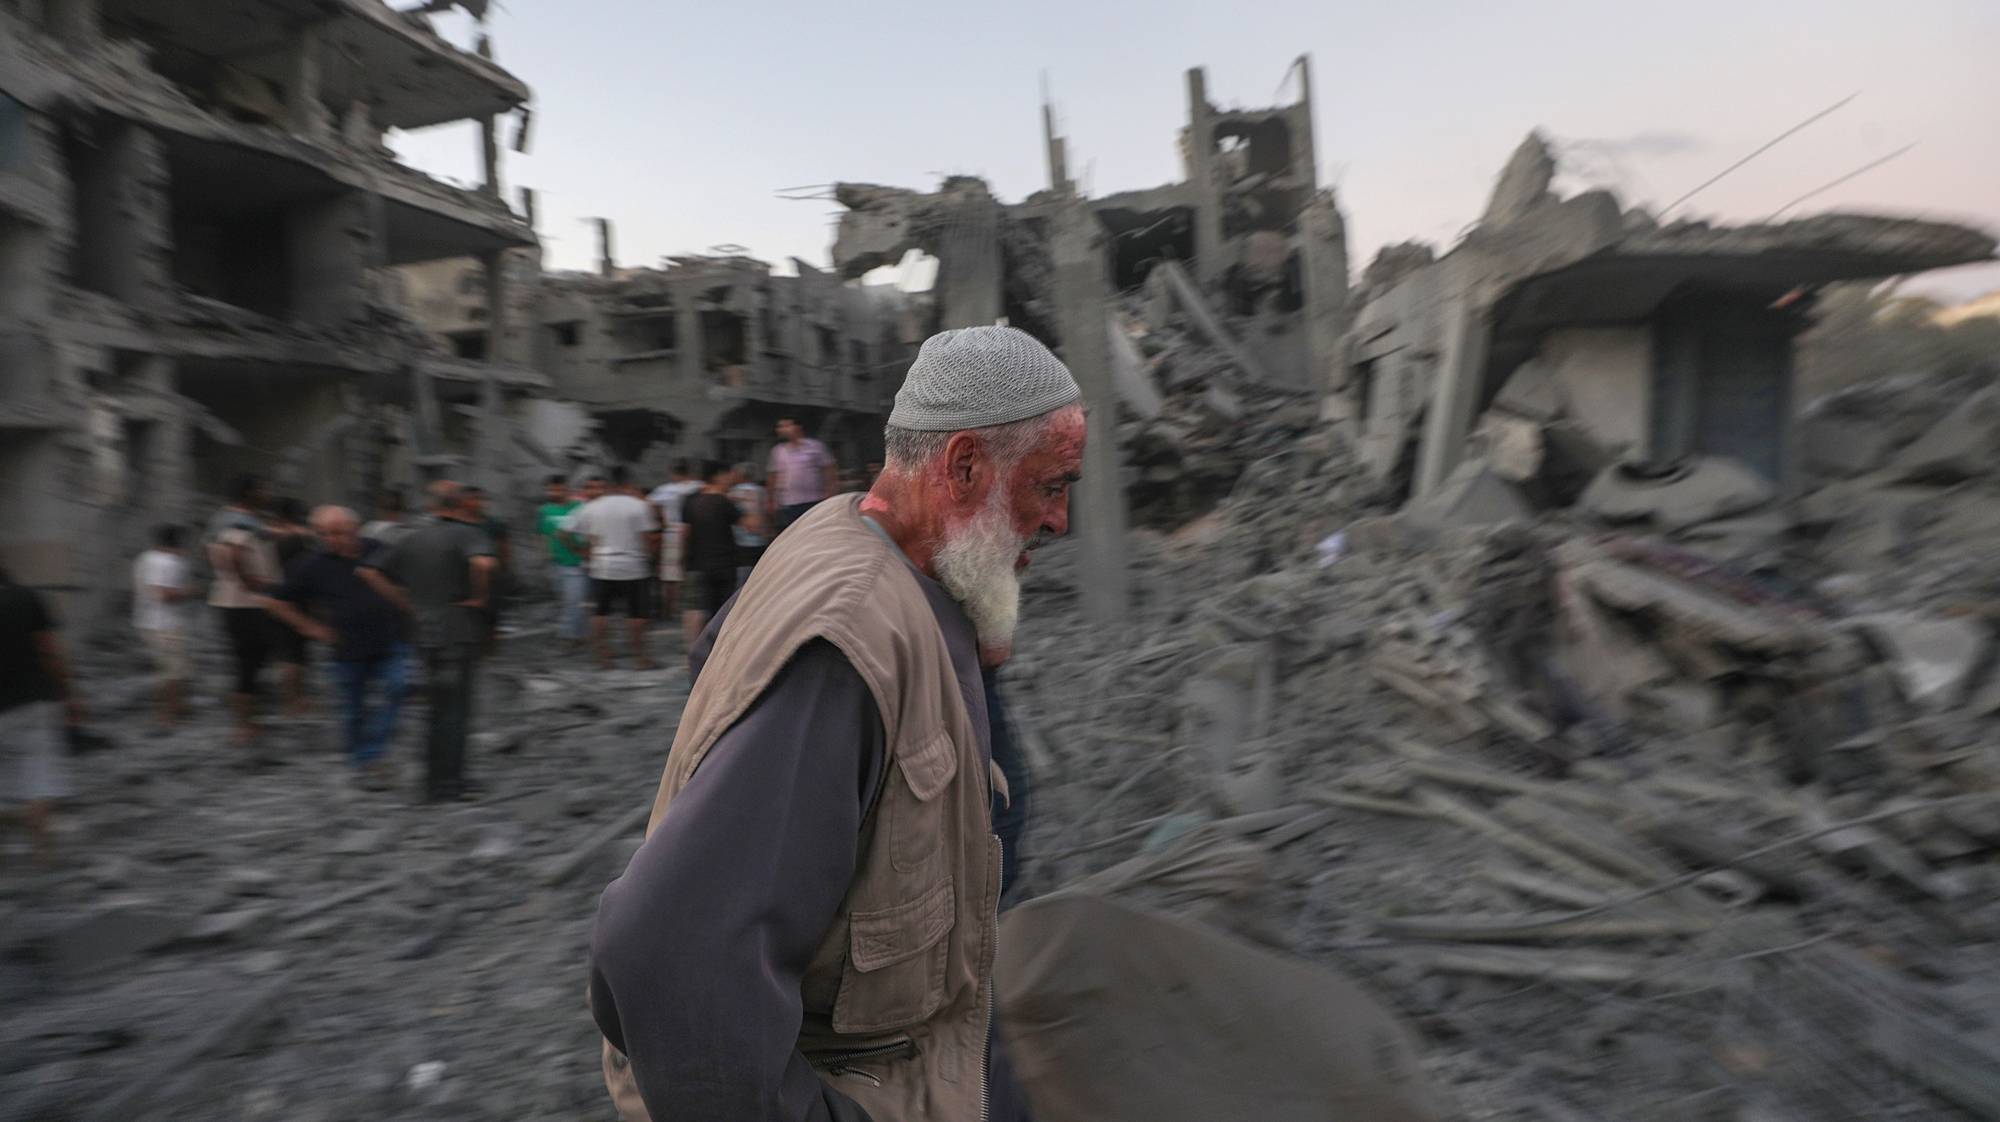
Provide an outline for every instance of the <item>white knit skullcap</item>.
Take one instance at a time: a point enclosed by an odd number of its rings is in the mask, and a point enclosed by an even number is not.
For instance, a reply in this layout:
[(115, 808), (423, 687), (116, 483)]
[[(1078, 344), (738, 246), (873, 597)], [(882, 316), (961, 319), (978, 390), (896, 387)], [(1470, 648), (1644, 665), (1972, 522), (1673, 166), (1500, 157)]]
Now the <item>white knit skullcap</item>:
[(1080, 389), (1066, 366), (1044, 345), (1020, 329), (1001, 326), (977, 326), (944, 331), (925, 340), (897, 395), (888, 425), (914, 431), (956, 431), (1009, 423), (1035, 417), (1081, 399)]

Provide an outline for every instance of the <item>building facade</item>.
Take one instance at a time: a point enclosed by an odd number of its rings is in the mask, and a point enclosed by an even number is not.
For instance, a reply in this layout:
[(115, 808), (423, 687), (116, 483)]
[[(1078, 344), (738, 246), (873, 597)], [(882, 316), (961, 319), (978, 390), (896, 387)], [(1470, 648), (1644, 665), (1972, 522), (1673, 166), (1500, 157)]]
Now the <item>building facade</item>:
[[(534, 451), (516, 438), (521, 401), (542, 383), (532, 370), (454, 356), (403, 314), (396, 266), (468, 254), (496, 270), (506, 251), (535, 245), (531, 225), (501, 199), (499, 128), (530, 99), (527, 86), (493, 62), (488, 41), (464, 51), (438, 36), (422, 16), (364, 0), (0, 0), (0, 560), (22, 581), (53, 593), (77, 624), (107, 617), (124, 596), (125, 563), (159, 522), (199, 526), (242, 472), (271, 477), (280, 494), (363, 506), (383, 486), (407, 486), (449, 471), (492, 483), (533, 465)], [(476, 188), (455, 187), (396, 162), (384, 134), (458, 121), (478, 122), (485, 181)]]
[[(764, 461), (779, 418), (792, 417), (829, 446), (846, 471), (857, 472), (882, 455), (882, 432), (897, 389), (929, 327), (929, 300), (887, 286), (850, 283), (794, 258), (794, 275), (774, 275), (765, 262), (735, 255), (674, 257), (660, 268), (603, 267), (598, 273), (542, 271), (534, 254), (524, 251), (510, 255), (515, 298), (508, 311), (523, 327), (502, 337), (503, 360), (528, 365), (546, 377), (550, 388), (531, 425), (541, 441), (574, 468), (634, 464), (642, 480), (663, 480), (672, 458)], [(462, 260), (418, 266), (404, 271), (412, 308), (429, 330), (460, 354), (486, 356), (491, 304), (477, 263)]]

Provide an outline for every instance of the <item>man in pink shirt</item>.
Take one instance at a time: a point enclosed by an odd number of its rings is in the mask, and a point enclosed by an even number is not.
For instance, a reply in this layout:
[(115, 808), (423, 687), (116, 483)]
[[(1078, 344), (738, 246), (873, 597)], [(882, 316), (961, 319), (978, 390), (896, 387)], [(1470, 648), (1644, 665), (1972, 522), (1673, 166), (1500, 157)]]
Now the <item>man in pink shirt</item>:
[(775, 531), (780, 533), (816, 504), (830, 496), (835, 489), (836, 467), (834, 459), (822, 443), (806, 436), (803, 426), (792, 417), (779, 419), (776, 432), (781, 441), (770, 452), (767, 474), (768, 495), (774, 511)]

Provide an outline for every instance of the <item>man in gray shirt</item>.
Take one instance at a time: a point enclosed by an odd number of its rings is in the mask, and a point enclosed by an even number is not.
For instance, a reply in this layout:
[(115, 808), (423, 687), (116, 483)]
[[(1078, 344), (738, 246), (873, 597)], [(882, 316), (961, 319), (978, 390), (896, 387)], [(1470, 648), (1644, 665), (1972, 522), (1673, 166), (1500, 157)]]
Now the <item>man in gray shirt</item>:
[(372, 556), (359, 571), (364, 580), (415, 618), (417, 645), (425, 666), (430, 701), (425, 801), (454, 801), (473, 794), (465, 775), (465, 749), (471, 722), (478, 657), (485, 635), (485, 614), (496, 564), (492, 543), (476, 523), (476, 510), (460, 483), (439, 480), (429, 486), (435, 521), (412, 531), (391, 547)]

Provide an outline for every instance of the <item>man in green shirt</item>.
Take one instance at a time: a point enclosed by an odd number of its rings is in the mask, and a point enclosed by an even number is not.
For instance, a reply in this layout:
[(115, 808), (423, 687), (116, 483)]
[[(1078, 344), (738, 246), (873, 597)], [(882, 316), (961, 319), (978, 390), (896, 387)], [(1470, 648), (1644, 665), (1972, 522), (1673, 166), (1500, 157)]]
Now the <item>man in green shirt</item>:
[(585, 620), (583, 611), (589, 584), (580, 558), (565, 539), (562, 523), (581, 504), (571, 494), (564, 475), (551, 475), (547, 481), (545, 502), (538, 508), (537, 531), (548, 547), (553, 582), (560, 598), (558, 637), (572, 648), (583, 641)]

